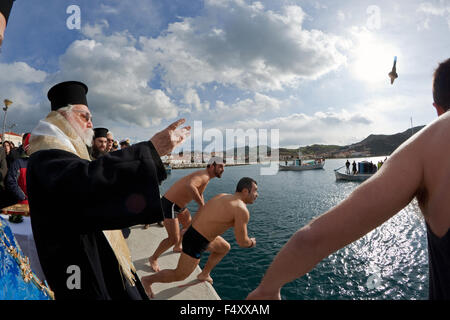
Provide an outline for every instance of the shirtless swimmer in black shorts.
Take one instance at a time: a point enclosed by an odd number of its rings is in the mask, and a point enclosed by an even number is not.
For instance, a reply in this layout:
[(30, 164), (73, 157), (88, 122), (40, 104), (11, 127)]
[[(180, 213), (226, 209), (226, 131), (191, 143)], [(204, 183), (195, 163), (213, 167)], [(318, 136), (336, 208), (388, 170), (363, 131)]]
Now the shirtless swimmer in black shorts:
[(191, 225), (185, 233), (183, 239), (183, 248), (176, 269), (166, 269), (151, 275), (143, 277), (141, 281), (146, 291), (150, 298), (155, 298), (150, 285), (156, 282), (166, 283), (184, 280), (192, 273), (199, 264), (202, 253), (207, 250), (211, 252), (202, 272), (196, 277), (201, 281), (213, 282), (209, 272), (220, 262), (230, 249), (230, 244), (224, 239), (220, 235), (233, 226), (237, 243), (240, 247), (249, 248), (253, 247), (257, 244), (255, 238), (249, 238), (247, 232), (247, 226), (250, 216), (246, 205), (254, 202), (258, 195), (256, 182), (250, 178), (242, 178), (237, 185), (236, 191), (233, 195), (229, 194), (219, 194), (207, 202), (196, 214)]
[[(160, 269), (157, 261), (158, 257), (171, 247), (174, 246), (173, 252), (181, 252), (181, 237), (183, 233), (189, 226), (191, 222), (191, 217), (189, 211), (185, 208), (187, 204), (193, 200), (197, 202), (200, 208), (205, 205), (203, 194), (204, 190), (211, 179), (216, 177), (220, 178), (224, 170), (224, 162), (222, 158), (218, 157), (212, 157), (208, 163), (207, 168), (193, 172), (189, 175), (182, 178), (173, 184), (161, 199), (162, 208), (164, 213), (164, 225), (167, 231), (168, 237), (161, 241), (161, 242), (149, 260), (150, 265), (154, 271), (158, 272)], [(183, 229), (180, 233), (179, 223), (183, 225)]]

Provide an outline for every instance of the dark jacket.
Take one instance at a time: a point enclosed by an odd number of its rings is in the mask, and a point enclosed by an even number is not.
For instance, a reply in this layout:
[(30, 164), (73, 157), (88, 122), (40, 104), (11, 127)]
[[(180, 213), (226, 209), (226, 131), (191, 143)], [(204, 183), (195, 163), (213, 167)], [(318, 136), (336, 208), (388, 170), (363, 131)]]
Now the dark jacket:
[(6, 188), (14, 198), (16, 203), (28, 204), (28, 200), (26, 186), (26, 174), (28, 161), (28, 157), (24, 152), (22, 157), (14, 161), (8, 171), (5, 183)]
[[(150, 224), (163, 220), (163, 214), (160, 201), (159, 184), (167, 177), (165, 169), (157, 152), (151, 142), (143, 142), (126, 149), (110, 153), (97, 160), (90, 162), (68, 152), (54, 149), (35, 152), (30, 156), (27, 173), (27, 183), (32, 229), (41, 265), (50, 287), (54, 291), (56, 299), (147, 299), (145, 292), (137, 276), (136, 287), (130, 287), (121, 275), (118, 262), (104, 235), (102, 230), (116, 230), (140, 224)], [(80, 269), (81, 289), (71, 289), (67, 286), (73, 265)]]
[(0, 147), (0, 192), (3, 192), (5, 188), (5, 186), (4, 182), (6, 178), (8, 168), (7, 165), (6, 157), (6, 153), (3, 147)]

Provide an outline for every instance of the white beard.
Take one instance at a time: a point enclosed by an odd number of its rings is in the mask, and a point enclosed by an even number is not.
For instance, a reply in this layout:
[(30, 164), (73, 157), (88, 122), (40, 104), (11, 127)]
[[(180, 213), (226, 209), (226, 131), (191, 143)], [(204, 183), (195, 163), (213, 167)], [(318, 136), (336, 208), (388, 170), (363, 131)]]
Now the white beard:
[(73, 117), (74, 117), (74, 112), (68, 111), (67, 115), (69, 122), (75, 131), (86, 145), (89, 147), (93, 146), (92, 145), (94, 134), (94, 129), (90, 128), (83, 129)]

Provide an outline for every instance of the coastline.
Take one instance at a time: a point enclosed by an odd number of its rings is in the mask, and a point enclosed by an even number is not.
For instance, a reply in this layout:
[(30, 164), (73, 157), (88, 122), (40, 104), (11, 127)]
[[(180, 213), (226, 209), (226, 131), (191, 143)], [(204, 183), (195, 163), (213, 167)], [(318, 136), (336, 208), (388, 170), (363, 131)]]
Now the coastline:
[[(172, 169), (181, 169), (200, 168), (206, 168), (207, 164), (208, 163), (189, 163), (175, 164), (171, 163), (170, 165)], [(226, 163), (226, 166), (238, 166), (251, 165), (255, 163)]]

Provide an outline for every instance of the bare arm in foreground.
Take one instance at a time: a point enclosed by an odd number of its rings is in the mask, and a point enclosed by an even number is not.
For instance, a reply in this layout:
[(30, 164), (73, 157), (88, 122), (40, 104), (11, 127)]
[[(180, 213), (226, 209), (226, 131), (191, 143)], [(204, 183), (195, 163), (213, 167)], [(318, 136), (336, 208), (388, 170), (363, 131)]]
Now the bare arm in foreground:
[(422, 155), (426, 149), (422, 133), (403, 144), (381, 168), (379, 172), (356, 189), (348, 198), (295, 233), (279, 252), (268, 269), (260, 284), (254, 291), (250, 293), (247, 299), (280, 299), (280, 289), (287, 283), (304, 275), (310, 271), (323, 259), (343, 247), (357, 240), (386, 221), (398, 212), (412, 200), (423, 183), (423, 162)]
[(6, 27), (6, 20), (3, 14), (0, 11), (0, 48), (1, 46), (3, 41), (5, 29)]

